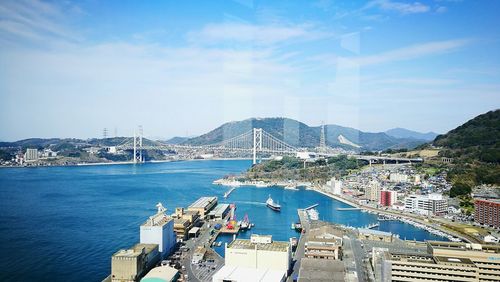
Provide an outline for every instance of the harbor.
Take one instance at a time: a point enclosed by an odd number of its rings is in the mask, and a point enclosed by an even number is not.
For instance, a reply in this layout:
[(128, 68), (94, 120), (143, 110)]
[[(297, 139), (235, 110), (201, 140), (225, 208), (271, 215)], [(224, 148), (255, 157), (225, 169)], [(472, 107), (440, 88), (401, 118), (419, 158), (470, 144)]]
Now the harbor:
[[(225, 204), (235, 204), (238, 217), (242, 219), (246, 213), (255, 226), (246, 231), (240, 230), (237, 238), (249, 239), (252, 234), (271, 234), (275, 240), (286, 241), (301, 234), (291, 227), (291, 223), (297, 219), (297, 209), (311, 206), (318, 203), (317, 209), (321, 220), (339, 224), (362, 227), (377, 221), (377, 215), (358, 211), (336, 211), (351, 206), (334, 200), (314, 191), (302, 189), (297, 191), (284, 189), (276, 186), (268, 187), (243, 187), (235, 189), (228, 198), (224, 200), (225, 186), (213, 185), (212, 181), (229, 174), (236, 174), (248, 168), (252, 163), (247, 160), (223, 161), (212, 160), (208, 161), (150, 163), (141, 165), (56, 167), (38, 168), (35, 173), (22, 176), (26, 184), (23, 188), (32, 200), (13, 201), (11, 209), (17, 213), (4, 215), (26, 219), (22, 225), (15, 221), (7, 221), (0, 223), (4, 228), (7, 223), (27, 234), (32, 234), (34, 243), (40, 242), (50, 232), (55, 240), (45, 243), (50, 252), (45, 249), (33, 249), (33, 257), (13, 257), (8, 271), (23, 272), (20, 266), (28, 262), (34, 273), (42, 279), (48, 280), (54, 275), (67, 278), (67, 280), (82, 280), (96, 281), (103, 278), (103, 274), (110, 273), (110, 256), (119, 248), (132, 246), (137, 240), (137, 222), (142, 222), (155, 212), (155, 204), (162, 202), (168, 213), (174, 213), (176, 207), (188, 207), (202, 196), (216, 196), (220, 200), (214, 209)], [(443, 238), (399, 221), (389, 226), (381, 223), (379, 229), (411, 239), (422, 240), (439, 240)], [(84, 218), (86, 228), (84, 233), (73, 218), (57, 217), (49, 222), (40, 222), (28, 212), (32, 209), (49, 211), (58, 214), (62, 211), (77, 214), (81, 222)], [(12, 171), (2, 170), (11, 176), (3, 176), (6, 197), (18, 200), (20, 185), (8, 180), (27, 169), (17, 169)], [(217, 238), (211, 240), (217, 244), (205, 242), (206, 246), (215, 250), (216, 255), (224, 258), (224, 244), (233, 241), (233, 234), (222, 234), (216, 231)], [(29, 248), (27, 242), (6, 238), (14, 243), (4, 246), (9, 253), (21, 248)], [(83, 258), (90, 255), (86, 247), (74, 243), (75, 240), (87, 242), (86, 246), (101, 250), (91, 262)], [(267, 208), (265, 203), (269, 195), (282, 206), (279, 213)], [(75, 275), (69, 275), (56, 270), (61, 268), (61, 263), (55, 259), (43, 260), (38, 258), (47, 258), (47, 254), (52, 258), (66, 256), (69, 260), (62, 262), (63, 267)], [(210, 233), (208, 224), (200, 227), (196, 241), (201, 242)], [(30, 227), (39, 224), (52, 228), (38, 228), (35, 233)], [(88, 176), (92, 175), (94, 184), (88, 185)], [(114, 236), (118, 231), (121, 239), (118, 243)], [(55, 172), (62, 180), (50, 178)], [(72, 234), (71, 241), (65, 236), (68, 232)], [(120, 175), (121, 182), (116, 182), (116, 175)], [(56, 269), (49, 274), (45, 268)], [(212, 220), (208, 222), (212, 227), (216, 224)], [(68, 203), (72, 203), (71, 210), (68, 210)], [(48, 200), (51, 207), (46, 206)], [(111, 241), (102, 239), (109, 237)]]

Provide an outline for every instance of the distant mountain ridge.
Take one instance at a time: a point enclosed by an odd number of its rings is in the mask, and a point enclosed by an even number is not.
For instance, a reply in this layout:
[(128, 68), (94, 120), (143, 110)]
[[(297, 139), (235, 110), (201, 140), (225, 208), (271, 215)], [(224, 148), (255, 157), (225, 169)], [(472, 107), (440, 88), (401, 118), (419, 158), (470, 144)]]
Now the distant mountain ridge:
[(164, 142), (164, 143), (169, 144), (176, 145), (184, 142), (190, 139), (189, 137), (185, 137), (175, 136), (177, 137), (173, 137), (165, 141)]
[[(293, 146), (311, 148), (318, 147), (320, 138), (321, 126), (309, 126), (299, 121), (287, 118), (276, 117), (278, 118), (252, 118), (240, 121), (228, 122), (205, 134), (188, 140), (182, 143), (188, 145), (203, 145), (214, 144), (222, 141), (242, 134), (249, 131), (253, 128), (260, 128), (277, 138)], [(326, 142), (328, 146), (356, 150), (378, 150), (408, 148), (412, 148), (426, 142), (427, 140), (411, 138), (397, 138), (389, 135), (383, 132), (375, 133), (364, 132), (353, 128), (336, 125), (325, 125), (325, 132)], [(359, 149), (354, 145), (360, 145)]]
[(411, 138), (421, 140), (433, 141), (438, 135), (437, 133), (433, 132), (422, 133), (410, 130), (403, 128), (395, 128), (385, 131), (386, 134), (393, 137), (398, 138)]

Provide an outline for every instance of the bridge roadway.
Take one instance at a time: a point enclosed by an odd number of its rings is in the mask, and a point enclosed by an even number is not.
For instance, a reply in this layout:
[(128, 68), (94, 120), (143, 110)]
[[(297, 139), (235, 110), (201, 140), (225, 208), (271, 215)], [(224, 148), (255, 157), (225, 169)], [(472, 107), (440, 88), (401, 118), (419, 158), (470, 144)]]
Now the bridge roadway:
[[(233, 148), (221, 146), (198, 146), (176, 145), (172, 145), (164, 144), (166, 145), (154, 146), (142, 146), (141, 149), (144, 150), (195, 150), (209, 152), (217, 151), (218, 152), (228, 152), (251, 153), (253, 152), (253, 148)], [(384, 156), (376, 156), (358, 155), (348, 154), (347, 156), (366, 161), (370, 163), (374, 162), (381, 163), (389, 162), (404, 163), (418, 163), (423, 162), (423, 158), (407, 158)], [(262, 148), (263, 149), (258, 149), (258, 153), (265, 153), (281, 155), (282, 154), (296, 154), (297, 152), (301, 152), (301, 150), (278, 150)], [(332, 157), (337, 156), (340, 154), (318, 153), (317, 154), (324, 157)], [(117, 148), (124, 150), (133, 150), (133, 146), (120, 146)], [(311, 151), (311, 153), (316, 153), (316, 151)]]
[[(142, 140), (142, 136), (132, 138), (115, 147), (122, 150), (139, 150), (139, 152), (143, 150), (168, 150), (175, 151), (186, 150), (204, 152), (234, 152), (239, 153), (243, 152), (253, 154), (255, 164), (256, 153), (266, 153), (276, 155), (296, 154), (298, 152), (307, 152), (308, 148), (297, 148), (288, 144), (283, 141), (264, 131), (260, 128), (253, 128), (253, 129), (240, 135), (230, 138), (214, 144), (199, 146), (172, 144), (167, 144), (156, 141), (148, 140), (147, 144), (143, 144)], [(355, 154), (349, 154), (348, 156), (353, 157), (359, 160), (369, 161), (370, 165), (374, 162), (397, 162), (423, 162), (422, 158), (406, 158), (383, 156), (371, 156)], [(339, 153), (318, 152), (314, 151), (310, 152), (323, 157), (339, 156)]]

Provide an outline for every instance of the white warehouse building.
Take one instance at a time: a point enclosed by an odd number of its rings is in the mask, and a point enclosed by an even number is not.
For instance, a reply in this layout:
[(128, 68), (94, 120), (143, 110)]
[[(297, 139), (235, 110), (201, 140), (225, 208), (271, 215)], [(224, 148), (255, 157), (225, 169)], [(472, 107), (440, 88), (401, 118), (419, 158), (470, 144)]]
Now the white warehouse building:
[(291, 246), (290, 242), (273, 241), (271, 235), (261, 235), (253, 234), (250, 239), (237, 239), (225, 246), (225, 266), (216, 273), (213, 277), (213, 281), (248, 281), (248, 277), (258, 277), (259, 281), (284, 281), (291, 266)]
[(162, 258), (166, 257), (171, 253), (176, 242), (176, 236), (174, 232), (174, 222), (172, 218), (168, 217), (165, 213), (166, 210), (161, 203), (157, 203), (158, 212), (154, 215), (149, 217), (149, 219), (140, 226), (140, 243), (145, 244), (158, 244), (159, 248)]

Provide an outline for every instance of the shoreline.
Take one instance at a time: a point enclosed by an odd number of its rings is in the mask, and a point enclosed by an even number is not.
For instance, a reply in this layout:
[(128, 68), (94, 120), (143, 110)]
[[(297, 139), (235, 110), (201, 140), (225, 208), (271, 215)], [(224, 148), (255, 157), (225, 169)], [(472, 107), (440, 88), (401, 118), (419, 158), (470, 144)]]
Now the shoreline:
[[(332, 199), (340, 201), (353, 207), (359, 208), (369, 212), (372, 212), (378, 215), (379, 214), (392, 216), (396, 218), (396, 220), (412, 225), (414, 224), (409, 223), (400, 219), (405, 219), (408, 221), (417, 223), (425, 226), (442, 232), (450, 236), (460, 239), (469, 243), (472, 243), (469, 239), (462, 235), (455, 232), (451, 232), (439, 225), (436, 226), (429, 222), (422, 219), (411, 216), (412, 215), (403, 214), (371, 207), (369, 207), (352, 202), (346, 199), (339, 196), (327, 193), (316, 188), (309, 189), (319, 193), (320, 193)], [(414, 227), (421, 228), (416, 226)], [(425, 231), (429, 232), (428, 230)]]
[[(107, 162), (85, 163), (79, 163), (71, 164), (63, 165), (65, 164), (49, 165), (43, 165), (21, 166), (11, 166), (13, 165), (5, 166), (0, 166), (0, 169), (5, 168), (35, 168), (58, 167), (68, 167), (91, 166), (98, 166), (115, 165), (119, 165), (134, 164), (133, 161), (123, 161), (121, 162)], [(147, 161), (143, 163), (138, 164), (159, 163), (177, 162), (184, 161), (209, 161), (213, 160), (220, 161), (218, 160), (230, 161), (235, 160), (233, 161), (240, 160), (251, 160), (251, 158), (213, 158), (209, 159), (187, 159), (165, 160), (155, 160)]]

